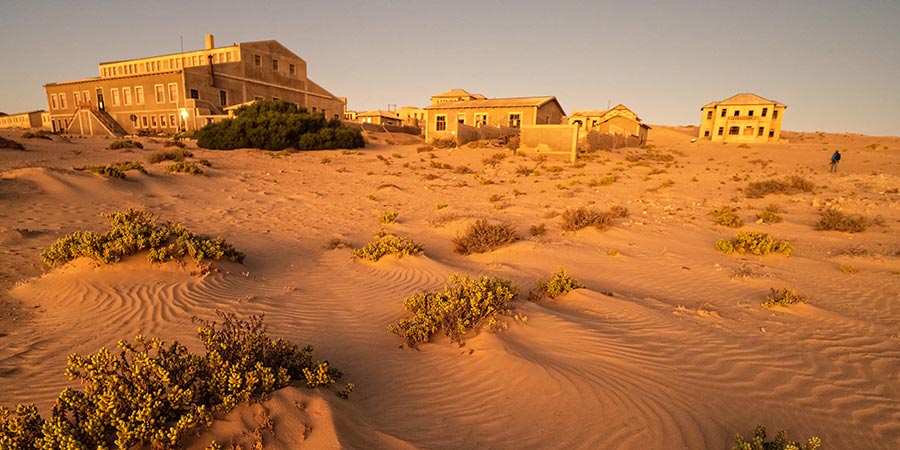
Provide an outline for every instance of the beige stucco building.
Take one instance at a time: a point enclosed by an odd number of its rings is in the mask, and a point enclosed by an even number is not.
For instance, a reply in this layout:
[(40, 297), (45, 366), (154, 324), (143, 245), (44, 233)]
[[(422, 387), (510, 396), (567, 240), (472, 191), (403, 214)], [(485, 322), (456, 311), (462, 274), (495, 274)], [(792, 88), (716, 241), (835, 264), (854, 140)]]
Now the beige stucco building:
[(766, 99), (751, 93), (741, 93), (722, 101), (709, 103), (701, 108), (702, 114), (699, 132), (699, 138), (706, 139), (716, 142), (737, 142), (741, 143), (764, 142), (779, 142), (783, 118), (786, 105), (776, 101)]
[(426, 116), (425, 138), (428, 143), (436, 138), (456, 138), (460, 124), (475, 127), (513, 128), (518, 129), (523, 125), (560, 124), (565, 114), (557, 99), (552, 96), (541, 97), (499, 98), (490, 99), (473, 97), (466, 100), (446, 101), (434, 101), (441, 96), (436, 96), (432, 98), (433, 104), (425, 108)]
[(442, 103), (475, 100), (482, 100), (487, 98), (480, 94), (472, 94), (462, 89), (455, 88), (443, 93), (438, 94), (431, 97), (431, 104), (436, 105)]
[(0, 113), (0, 128), (40, 128), (44, 127), (44, 120), (50, 117), (49, 116), (46, 111), (39, 110), (25, 113), (9, 114), (9, 115)]
[(414, 107), (416, 106), (404, 106), (396, 110), (397, 116), (403, 121), (403, 125), (425, 128), (426, 124), (426, 118), (427, 114), (424, 108)]
[(595, 131), (602, 134), (620, 135), (637, 138), (641, 146), (646, 143), (651, 127), (643, 123), (636, 113), (620, 103), (610, 110), (576, 110), (568, 117), (568, 123), (577, 125), (585, 132)]
[(75, 134), (113, 134), (134, 133), (142, 130), (172, 134), (182, 130), (194, 130), (225, 116), (226, 107), (255, 100), (283, 100), (325, 115), (329, 119), (343, 117), (344, 102), (307, 77), (307, 62), (274, 40), (241, 43), (223, 47), (215, 47), (212, 35), (207, 35), (205, 48), (201, 50), (98, 64), (99, 77), (45, 84), (52, 130)]
[(402, 125), (402, 120), (395, 111), (376, 110), (371, 111), (356, 113), (356, 121), (363, 123), (369, 123), (383, 125), (393, 125), (398, 126)]

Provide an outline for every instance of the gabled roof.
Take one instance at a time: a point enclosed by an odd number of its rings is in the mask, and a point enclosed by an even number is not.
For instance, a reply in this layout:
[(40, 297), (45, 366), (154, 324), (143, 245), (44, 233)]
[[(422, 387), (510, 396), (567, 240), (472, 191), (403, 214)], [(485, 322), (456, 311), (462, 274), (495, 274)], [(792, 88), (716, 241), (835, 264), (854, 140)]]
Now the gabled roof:
[(609, 110), (576, 110), (568, 117), (599, 117), (605, 115)]
[(455, 88), (457, 89), (452, 89), (446, 92), (432, 96), (433, 98), (436, 97), (470, 97), (468, 96), (479, 98), (477, 97), (484, 98), (484, 96), (479, 94), (471, 94), (463, 89)]
[(394, 111), (377, 110), (362, 112), (357, 113), (357, 117), (366, 116), (373, 116), (387, 117), (396, 119), (400, 119)]
[(720, 105), (761, 105), (772, 104), (777, 107), (782, 107), (786, 108), (788, 106), (776, 101), (767, 99), (752, 93), (740, 93), (721, 101), (715, 102), (711, 102), (703, 106), (701, 109), (709, 108), (713, 108)]
[(470, 100), (464, 101), (446, 102), (428, 106), (423, 109), (429, 110), (452, 109), (494, 108), (501, 107), (539, 107), (550, 102), (555, 102), (559, 104), (555, 96), (545, 96), (543, 97), (500, 98)]

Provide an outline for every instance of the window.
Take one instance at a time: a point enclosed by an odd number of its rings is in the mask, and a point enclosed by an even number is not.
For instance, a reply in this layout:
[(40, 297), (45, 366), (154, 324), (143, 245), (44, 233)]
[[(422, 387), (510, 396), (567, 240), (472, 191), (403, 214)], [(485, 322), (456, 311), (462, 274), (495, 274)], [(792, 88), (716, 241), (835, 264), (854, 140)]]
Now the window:
[(190, 97), (188, 98), (195, 99), (199, 99), (199, 91), (196, 89), (190, 89)]
[(764, 127), (759, 127), (758, 130), (758, 136), (763, 136), (764, 134)]
[(315, 107), (312, 107), (312, 111), (313, 113), (317, 112), (317, 107), (313, 106)]
[(294, 64), (289, 64), (289, 73), (291, 76), (295, 75), (296, 69)]
[(521, 115), (517, 113), (510, 113), (509, 116), (509, 127), (515, 128), (519, 128), (521, 124)]
[(166, 117), (165, 115), (161, 115), (159, 116), (160, 126), (162, 128), (166, 128), (167, 126), (166, 121)]
[(225, 106), (227, 106), (227, 92), (224, 90), (220, 90), (219, 95), (220, 93), (220, 105), (224, 107)]
[(767, 116), (768, 108), (763, 108), (762, 111), (761, 115), (762, 117), (766, 117)]
[(261, 67), (261, 56), (259, 55), (254, 55), (254, 60), (255, 66), (260, 67)]
[(485, 113), (478, 113), (474, 115), (475, 119), (475, 127), (479, 127), (487, 125), (488, 121), (488, 115)]
[(710, 109), (707, 114), (707, 120), (708, 120), (712, 119), (713, 113), (712, 109), (711, 111)]
[(753, 117), (754, 115), (754, 110), (750, 110), (748, 114), (749, 117)]
[(78, 107), (81, 103), (81, 93), (77, 91), (73, 92), (73, 97), (75, 106)]
[(155, 116), (150, 116), (151, 121), (151, 125), (153, 128), (157, 128), (158, 127), (157, 116), (153, 115)]
[(272, 61), (272, 65), (273, 71), (278, 71), (279, 69), (279, 63), (277, 59), (273, 59)]
[(255, 96), (254, 99), (256, 101), (263, 101), (264, 99), (264, 97), (260, 96)]
[(67, 109), (67, 101), (65, 93), (60, 93), (59, 96), (60, 104), (60, 108), (63, 109)]
[(772, 118), (773, 120), (778, 118), (778, 110), (774, 110), (773, 113)]
[(769, 138), (773, 138), (774, 136), (774, 130), (770, 130), (768, 136)]
[(144, 96), (143, 87), (141, 86), (137, 86), (134, 88), (135, 96), (135, 103), (139, 105), (145, 104), (144, 103)]
[(155, 92), (156, 102), (157, 104), (161, 103), (165, 103), (166, 99), (165, 92), (165, 86), (161, 84), (159, 84), (154, 86)]
[(436, 127), (435, 130), (438, 131), (445, 131), (446, 129), (446, 116), (444, 115), (438, 115), (437, 114), (435, 123)]
[(733, 126), (729, 128), (729, 135), (739, 135), (740, 131), (740, 128), (737, 126)]
[(718, 136), (723, 136), (724, 132), (724, 127), (719, 127), (718, 132)]
[(168, 84), (169, 94), (169, 102), (177, 102), (178, 92), (178, 87), (176, 83), (170, 83)]
[(52, 111), (58, 109), (58, 98), (57, 94), (51, 94), (50, 99), (51, 107)]
[(726, 117), (727, 109), (728, 108), (723, 108), (721, 111), (721, 116), (719, 117)]
[(132, 94), (131, 89), (130, 87), (126, 87), (122, 89), (124, 104), (127, 105), (131, 105), (132, 103)]
[(146, 128), (148, 127), (148, 116), (144, 115), (142, 115), (141, 118), (141, 122), (143, 127)]
[(710, 135), (710, 131), (708, 130), (707, 129), (704, 133), (704, 137), (709, 137)]
[(115, 106), (119, 106), (120, 104), (120, 96), (119, 89), (117, 88), (112, 88), (111, 91), (111, 95), (112, 105)]
[(170, 114), (169, 117), (169, 121), (170, 127), (175, 128), (177, 123), (176, 121), (176, 117), (174, 114)]
[(734, 115), (736, 117), (740, 116), (740, 112), (739, 110), (735, 110)]
[(457, 116), (457, 122), (460, 124), (465, 124), (465, 120), (466, 116), (465, 113), (458, 113)]

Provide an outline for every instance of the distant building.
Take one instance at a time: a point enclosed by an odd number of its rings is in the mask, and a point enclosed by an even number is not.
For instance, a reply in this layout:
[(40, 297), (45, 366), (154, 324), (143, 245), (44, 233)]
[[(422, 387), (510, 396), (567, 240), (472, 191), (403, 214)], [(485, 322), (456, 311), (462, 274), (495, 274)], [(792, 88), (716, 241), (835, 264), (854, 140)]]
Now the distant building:
[(356, 114), (356, 121), (362, 123), (367, 123), (383, 125), (394, 125), (398, 126), (402, 125), (402, 120), (394, 111), (374, 110), (375, 111), (361, 112)]
[(213, 35), (207, 35), (205, 48), (201, 50), (99, 64), (99, 77), (45, 84), (52, 130), (75, 134), (112, 134), (135, 133), (142, 130), (172, 134), (182, 130), (193, 130), (224, 117), (226, 107), (255, 100), (285, 100), (313, 112), (323, 113), (327, 119), (343, 117), (344, 105), (341, 100), (308, 78), (306, 61), (274, 40), (240, 43), (225, 47), (214, 47)]
[(397, 116), (403, 121), (403, 125), (424, 128), (426, 125), (426, 113), (425, 109), (412, 106), (405, 106), (396, 110)]
[(569, 116), (568, 123), (577, 125), (585, 131), (595, 131), (602, 134), (620, 135), (637, 138), (641, 146), (646, 143), (651, 127), (643, 123), (641, 119), (631, 110), (624, 105), (620, 104), (609, 110), (576, 110)]
[(31, 112), (12, 114), (9, 115), (0, 113), (0, 128), (43, 128), (43, 118), (46, 114), (46, 111), (40, 110)]
[(431, 97), (432, 105), (449, 102), (476, 100), (482, 100), (487, 98), (480, 94), (472, 94), (462, 89), (454, 89)]
[[(424, 108), (427, 113), (426, 118), (425, 139), (429, 142), (435, 138), (456, 137), (460, 124), (473, 127), (519, 128), (524, 125), (553, 124), (560, 124), (565, 114), (556, 97), (551, 96), (541, 97), (503, 98), (487, 99), (480, 95), (475, 96), (459, 89), (432, 97), (432, 105)], [(443, 101), (457, 91), (461, 92), (463, 97), (469, 97), (465, 100)]]
[(722, 101), (709, 103), (701, 108), (702, 112), (699, 134), (699, 138), (706, 139), (716, 142), (737, 142), (741, 143), (764, 142), (778, 142), (780, 138), (782, 121), (786, 105), (776, 101), (766, 99), (751, 93), (741, 93)]

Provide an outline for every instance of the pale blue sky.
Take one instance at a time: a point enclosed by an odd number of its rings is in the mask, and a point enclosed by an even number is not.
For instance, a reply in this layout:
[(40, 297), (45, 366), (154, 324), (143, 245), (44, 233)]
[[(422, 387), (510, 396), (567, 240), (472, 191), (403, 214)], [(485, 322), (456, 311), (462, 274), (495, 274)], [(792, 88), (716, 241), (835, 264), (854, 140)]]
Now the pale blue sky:
[(567, 113), (577, 109), (600, 109), (623, 102), (650, 124), (676, 125), (699, 124), (701, 105), (747, 91), (788, 104), (783, 128), (802, 131), (856, 132), (875, 135), (900, 135), (900, 1), (572, 1), (432, 1), (424, 0), (362, 1), (183, 1), (0, 0), (0, 111), (10, 113), (47, 108), (42, 84), (96, 76), (98, 62), (179, 52), (181, 36), (186, 50), (202, 48), (205, 33), (213, 33), (219, 46), (236, 42), (276, 39), (308, 61), (309, 77), (336, 95), (349, 97), (349, 108), (357, 110), (386, 109), (388, 104), (426, 106), (431, 95), (456, 87), (491, 97), (556, 95)]

